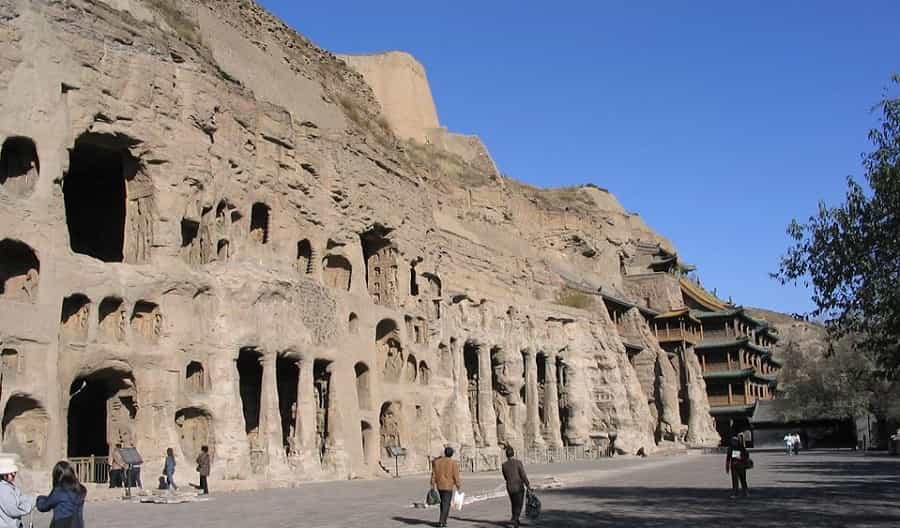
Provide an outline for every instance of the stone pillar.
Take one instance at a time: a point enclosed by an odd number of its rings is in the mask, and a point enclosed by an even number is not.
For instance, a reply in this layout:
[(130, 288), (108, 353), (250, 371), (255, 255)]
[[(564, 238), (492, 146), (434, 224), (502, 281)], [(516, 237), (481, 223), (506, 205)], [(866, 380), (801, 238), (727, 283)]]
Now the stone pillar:
[(561, 428), (559, 409), (559, 404), (557, 382), (556, 364), (557, 352), (552, 352), (547, 355), (546, 364), (546, 376), (544, 388), (544, 405), (546, 422), (544, 425), (544, 437), (549, 447), (563, 447), (560, 428)]
[(539, 447), (544, 445), (544, 440), (541, 434), (541, 429), (538, 399), (537, 372), (536, 357), (532, 350), (528, 349), (523, 352), (524, 357), (526, 421), (525, 430), (525, 447)]
[(274, 354), (264, 354), (260, 359), (262, 367), (262, 382), (260, 402), (260, 421), (259, 425), (260, 445), (264, 451), (268, 466), (277, 461), (284, 463), (284, 451), (283, 447), (277, 388), (277, 383), (275, 363), (276, 363)]
[(298, 362), (299, 371), (297, 397), (297, 417), (296, 428), (300, 453), (305, 457), (311, 456), (316, 447), (316, 406), (314, 390), (313, 367), (313, 361), (304, 358)]
[(483, 345), (478, 345), (478, 351), (479, 369), (478, 392), (480, 416), (478, 425), (481, 432), (482, 442), (484, 446), (494, 446), (497, 444), (496, 415), (493, 402), (493, 376), (490, 353), (490, 347)]
[(349, 475), (349, 459), (344, 448), (343, 425), (343, 418), (338, 401), (338, 391), (336, 387), (336, 380), (337, 376), (332, 364), (328, 370), (330, 377), (329, 381), (328, 396), (326, 442), (325, 464), (339, 477), (343, 478)]

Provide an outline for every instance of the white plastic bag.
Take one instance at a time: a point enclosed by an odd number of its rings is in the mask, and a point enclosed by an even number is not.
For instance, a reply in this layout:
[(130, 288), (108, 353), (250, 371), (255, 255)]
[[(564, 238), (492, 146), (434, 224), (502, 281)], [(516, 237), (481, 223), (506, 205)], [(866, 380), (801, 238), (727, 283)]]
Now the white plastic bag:
[(453, 496), (451, 502), (451, 506), (457, 510), (461, 510), (463, 506), (465, 496), (464, 492), (454, 491)]

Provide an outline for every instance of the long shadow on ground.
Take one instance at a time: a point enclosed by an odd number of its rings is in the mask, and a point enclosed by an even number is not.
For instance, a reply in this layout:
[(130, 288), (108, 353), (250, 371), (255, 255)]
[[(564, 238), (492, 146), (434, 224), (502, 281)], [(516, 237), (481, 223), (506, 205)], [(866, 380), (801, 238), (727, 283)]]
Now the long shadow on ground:
[[(751, 497), (744, 499), (729, 499), (730, 490), (678, 487), (628, 487), (586, 486), (545, 492), (541, 495), (545, 505), (566, 504), (566, 508), (546, 509), (534, 526), (547, 527), (665, 527), (698, 526), (775, 527), (779, 528), (800, 527), (900, 526), (900, 510), (897, 506), (897, 492), (900, 487), (900, 477), (896, 473), (900, 465), (861, 458), (857, 461), (820, 459), (804, 461), (799, 456), (787, 462), (769, 463), (767, 469), (775, 479), (777, 485), (751, 489)], [(749, 479), (753, 487), (753, 470)]]

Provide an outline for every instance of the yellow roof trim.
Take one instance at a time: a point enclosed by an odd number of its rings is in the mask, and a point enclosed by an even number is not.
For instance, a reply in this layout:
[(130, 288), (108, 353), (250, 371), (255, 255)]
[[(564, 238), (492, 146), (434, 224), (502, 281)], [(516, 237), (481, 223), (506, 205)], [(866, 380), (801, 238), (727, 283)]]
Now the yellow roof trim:
[(680, 285), (683, 292), (688, 295), (698, 303), (704, 306), (711, 311), (719, 311), (729, 309), (728, 305), (704, 289), (693, 282), (682, 277), (680, 280)]

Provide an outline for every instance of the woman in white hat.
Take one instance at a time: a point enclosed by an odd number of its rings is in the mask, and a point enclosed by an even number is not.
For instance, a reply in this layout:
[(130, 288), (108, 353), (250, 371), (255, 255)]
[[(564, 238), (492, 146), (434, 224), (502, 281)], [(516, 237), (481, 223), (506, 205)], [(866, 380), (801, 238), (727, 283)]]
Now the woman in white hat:
[(0, 454), (0, 528), (18, 528), (22, 526), (21, 518), (27, 515), (34, 509), (36, 498), (33, 496), (23, 495), (14, 482), (18, 469), (16, 455), (6, 454)]

